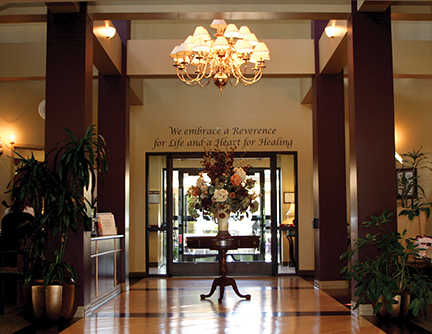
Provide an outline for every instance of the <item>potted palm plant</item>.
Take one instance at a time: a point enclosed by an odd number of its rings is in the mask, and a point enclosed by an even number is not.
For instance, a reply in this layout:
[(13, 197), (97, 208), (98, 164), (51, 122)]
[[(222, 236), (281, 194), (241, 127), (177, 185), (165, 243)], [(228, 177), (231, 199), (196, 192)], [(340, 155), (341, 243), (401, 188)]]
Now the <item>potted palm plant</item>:
[[(340, 256), (341, 260), (348, 259), (353, 259), (351, 264), (344, 267), (340, 273), (345, 274), (348, 281), (352, 279), (356, 282), (354, 295), (358, 297), (354, 309), (357, 309), (360, 305), (370, 301), (374, 307), (374, 314), (389, 315), (393, 317), (405, 316), (410, 309), (415, 317), (422, 312), (426, 312), (427, 304), (432, 302), (432, 281), (426, 276), (421, 274), (410, 262), (413, 256), (418, 256), (418, 249), (413, 239), (405, 238), (406, 229), (402, 234), (392, 230), (389, 224), (393, 213), (385, 211), (379, 216), (371, 216), (371, 220), (362, 223), (362, 227), (372, 229), (372, 233), (367, 233), (364, 238), (358, 238), (351, 249)], [(403, 302), (407, 303), (405, 308)]]
[[(34, 211), (34, 219), (21, 227), (24, 232), (22, 240), (29, 255), (29, 272), (26, 282), (31, 282), (37, 279), (43, 279), (43, 289), (48, 291), (48, 287), (54, 284), (61, 285), (65, 279), (78, 282), (77, 271), (64, 259), (69, 232), (76, 232), (78, 224), (84, 224), (85, 230), (91, 230), (91, 216), (88, 214), (97, 181), (102, 181), (107, 169), (107, 154), (103, 138), (96, 135), (94, 125), (88, 128), (83, 138), (77, 138), (70, 130), (66, 129), (71, 139), (64, 143), (59, 143), (47, 156), (54, 155), (50, 163), (47, 159), (41, 162), (36, 160), (33, 156), (26, 158), (15, 152), (19, 157), (19, 162), (14, 177), (8, 185), (13, 199), (22, 202), (30, 203)], [(35, 316), (42, 316), (44, 311), (33, 305)], [(54, 310), (52, 320), (62, 316), (59, 310)], [(84, 190), (90, 193), (89, 199), (84, 196)]]

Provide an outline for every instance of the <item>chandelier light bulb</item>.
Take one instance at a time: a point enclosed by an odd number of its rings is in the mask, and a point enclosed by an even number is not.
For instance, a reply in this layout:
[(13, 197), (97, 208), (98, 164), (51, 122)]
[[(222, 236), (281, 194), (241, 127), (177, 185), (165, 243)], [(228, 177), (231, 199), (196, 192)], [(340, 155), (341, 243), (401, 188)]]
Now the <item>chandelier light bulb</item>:
[(175, 58), (176, 58), (176, 54), (178, 49), (179, 49), (179, 45), (178, 45), (174, 47), (170, 54), (170, 57)]
[(206, 29), (202, 26), (197, 26), (195, 29), (193, 36), (193, 37), (198, 38), (198, 37), (202, 37), (208, 33)]
[(224, 33), (224, 36), (228, 38), (236, 38), (240, 37), (240, 33), (235, 24), (229, 24), (226, 29)]
[(241, 26), (239, 30), (240, 36), (238, 37), (243, 38), (247, 35), (251, 33), (250, 29), (246, 26)]
[(228, 49), (230, 47), (228, 42), (226, 38), (222, 36), (218, 37), (217, 38), (214, 44), (213, 43), (213, 48), (217, 50), (226, 49)]
[(207, 52), (210, 48), (203, 38), (200, 37), (200, 38), (195, 39), (195, 42), (192, 48), (192, 51), (195, 52)]
[(238, 40), (235, 45), (237, 52), (242, 53), (250, 53), (253, 51), (253, 47), (252, 46), (248, 41), (244, 40)]
[(192, 49), (193, 44), (194, 46), (195, 40), (194, 36), (190, 35), (189, 35), (185, 41), (183, 42), (190, 46)]
[(252, 46), (256, 46), (259, 42), (255, 34), (253, 33), (249, 33), (251, 34), (247, 34), (244, 38), (244, 40), (248, 41)]
[(200, 38), (200, 37), (207, 41), (212, 39), (211, 38), (211, 37), (207, 30), (203, 27), (202, 26), (198, 26), (197, 28), (196, 26), (193, 36), (195, 38)]
[(253, 51), (255, 55), (263, 57), (269, 54), (269, 51), (265, 43), (261, 42), (255, 46), (255, 47), (254, 51)]
[(223, 34), (223, 30), (227, 27), (225, 20), (221, 19), (216, 19), (211, 23), (210, 27), (217, 30), (217, 31), (216, 35), (220, 35)]
[(179, 58), (190, 55), (192, 52), (191, 48), (190, 47), (187, 43), (182, 43), (177, 50), (176, 56), (177, 55), (178, 59)]

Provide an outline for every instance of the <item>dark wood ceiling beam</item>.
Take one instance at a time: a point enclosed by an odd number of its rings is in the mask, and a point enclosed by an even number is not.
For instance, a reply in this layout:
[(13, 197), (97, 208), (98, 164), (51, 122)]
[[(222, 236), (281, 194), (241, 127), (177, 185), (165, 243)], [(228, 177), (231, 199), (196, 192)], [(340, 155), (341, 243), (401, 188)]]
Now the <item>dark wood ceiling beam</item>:
[(1, 15), (0, 18), (0, 23), (31, 23), (46, 22), (47, 20), (47, 15), (43, 14), (38, 14), (40, 15)]
[[(346, 20), (349, 14), (345, 13), (221, 13), (146, 13), (92, 13), (93, 20), (212, 20), (217, 15), (228, 20), (326, 20), (335, 19)], [(31, 23), (46, 22), (46, 14), (37, 14), (33, 15), (0, 15), (0, 24), (5, 23)], [(391, 13), (392, 20), (399, 21), (432, 21), (432, 14), (404, 13)]]
[(79, 2), (47, 2), (45, 4), (51, 12), (56, 13), (78, 13), (80, 7)]
[(349, 13), (311, 13), (275, 12), (192, 12), (170, 13), (147, 13), (143, 12), (139, 13), (115, 13), (90, 13), (90, 14), (94, 20), (175, 20), (212, 20), (216, 17), (228, 20), (322, 20), (339, 19), (343, 20), (348, 18)]
[(386, 10), (392, 5), (393, 1), (372, 1), (366, 0), (361, 2), (359, 3), (361, 3), (358, 9), (359, 11), (364, 12), (382, 12)]
[(408, 1), (400, 0), (402, 1), (397, 0), (395, 1), (393, 1), (393, 5), (402, 6), (425, 6), (432, 5), (432, 1), (431, 0), (419, 1)]
[(395, 21), (432, 21), (432, 14), (419, 14), (399, 13), (392, 13), (391, 15), (391, 19)]

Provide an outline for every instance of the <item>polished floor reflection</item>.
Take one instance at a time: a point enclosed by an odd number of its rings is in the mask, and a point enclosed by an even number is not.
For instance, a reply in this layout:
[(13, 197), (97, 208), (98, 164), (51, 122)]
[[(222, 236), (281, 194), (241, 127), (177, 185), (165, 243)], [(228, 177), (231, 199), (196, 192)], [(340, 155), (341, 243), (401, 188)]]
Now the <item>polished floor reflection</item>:
[(223, 301), (218, 303), (219, 291), (207, 300), (200, 300), (200, 294), (209, 292), (212, 278), (147, 278), (133, 285), (130, 290), (118, 296), (93, 312), (92, 316), (79, 320), (61, 333), (111, 333), (192, 333), (196, 334), (209, 333), (225, 334), (230, 333), (336, 333), (340, 334), (349, 333), (384, 333), (365, 319), (352, 314), (348, 309), (325, 293), (316, 289), (309, 283), (297, 276), (287, 276), (283, 277), (249, 278), (235, 278), (241, 294), (251, 294), (251, 300), (244, 300), (238, 297), (231, 288), (227, 287)]

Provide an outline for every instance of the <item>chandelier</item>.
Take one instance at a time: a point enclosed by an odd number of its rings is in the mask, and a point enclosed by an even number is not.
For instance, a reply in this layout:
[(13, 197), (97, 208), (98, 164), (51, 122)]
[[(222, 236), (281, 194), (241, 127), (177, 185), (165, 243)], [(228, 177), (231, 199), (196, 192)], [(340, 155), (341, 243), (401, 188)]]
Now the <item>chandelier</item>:
[(211, 23), (210, 27), (218, 30), (215, 35), (216, 39), (212, 40), (207, 30), (202, 25), (195, 28), (194, 35), (189, 36), (181, 45), (175, 47), (169, 55), (173, 58), (177, 73), (179, 79), (189, 85), (198, 85), (202, 87), (207, 87), (212, 80), (222, 93), (223, 87), (229, 82), (233, 87), (237, 86), (239, 82), (245, 85), (250, 85), (256, 82), (261, 78), (265, 64), (265, 60), (270, 60), (269, 51), (265, 43), (259, 42), (254, 34), (252, 34), (247, 26), (243, 26), (238, 30), (235, 24), (227, 24), (223, 19), (216, 19)]

